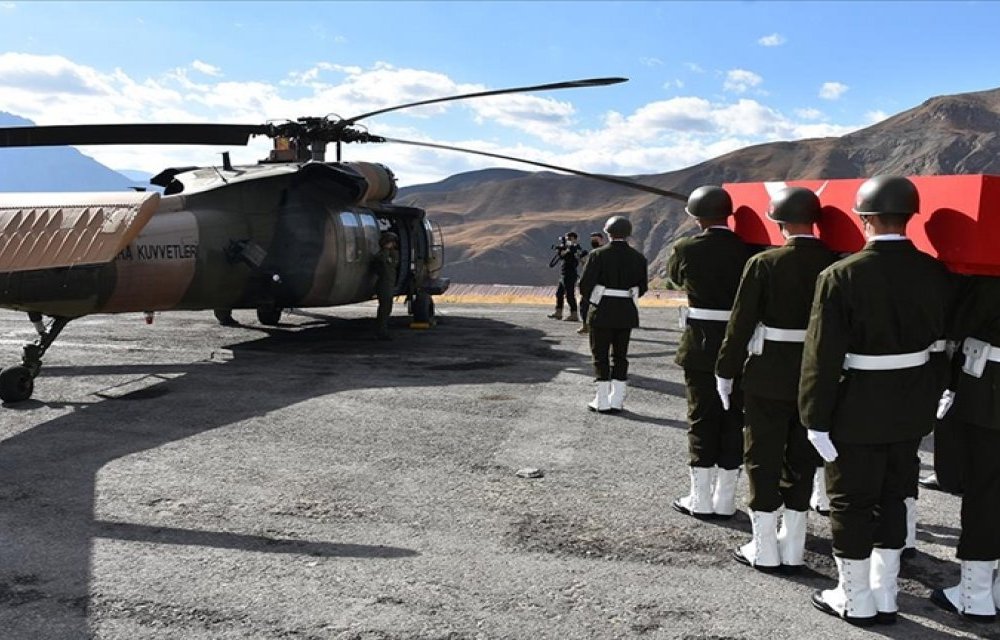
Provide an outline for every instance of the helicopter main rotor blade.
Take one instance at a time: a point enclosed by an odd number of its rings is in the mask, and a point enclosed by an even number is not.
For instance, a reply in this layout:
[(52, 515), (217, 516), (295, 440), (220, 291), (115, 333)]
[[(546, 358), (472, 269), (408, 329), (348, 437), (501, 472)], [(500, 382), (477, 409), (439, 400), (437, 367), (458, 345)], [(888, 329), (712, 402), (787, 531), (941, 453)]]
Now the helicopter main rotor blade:
[(131, 144), (168, 144), (247, 145), (250, 136), (267, 134), (271, 128), (267, 125), (180, 124), (105, 124), (99, 125), (27, 126), (0, 128), (0, 147), (18, 147), (84, 145)]
[(485, 91), (432, 99), (394, 106), (362, 114), (342, 121), (346, 125), (353, 124), (360, 120), (392, 111), (413, 107), (470, 98), (491, 96), (514, 93), (530, 92), (571, 88), (580, 88), (602, 86), (626, 82), (628, 78), (616, 77), (596, 78), (506, 89)]
[(527, 164), (568, 173), (598, 180), (686, 202), (688, 197), (677, 193), (617, 177), (590, 173), (574, 169), (510, 156), (488, 152), (440, 144), (412, 141), (385, 137), (384, 141), (393, 143), (455, 151), (501, 159)]

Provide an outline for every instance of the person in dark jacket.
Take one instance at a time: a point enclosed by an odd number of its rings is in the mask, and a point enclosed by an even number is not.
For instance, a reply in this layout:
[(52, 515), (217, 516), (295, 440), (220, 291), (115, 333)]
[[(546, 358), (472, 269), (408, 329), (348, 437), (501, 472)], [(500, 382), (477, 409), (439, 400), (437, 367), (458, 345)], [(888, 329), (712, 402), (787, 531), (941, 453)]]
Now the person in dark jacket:
[(949, 418), (943, 427), (957, 431), (956, 440), (961, 446), (959, 459), (963, 468), (963, 493), (961, 507), (961, 529), (956, 554), (961, 563), (961, 577), (958, 585), (933, 591), (930, 599), (941, 607), (978, 622), (994, 622), (1000, 602), (1000, 578), (994, 579), (994, 568), (1000, 555), (1000, 413), (1000, 276), (971, 276), (964, 288), (951, 323), (950, 337), (964, 339), (956, 360), (961, 364), (939, 404), (939, 418)]
[(744, 267), (751, 254), (750, 249), (726, 224), (733, 212), (732, 199), (725, 190), (716, 186), (703, 186), (695, 190), (689, 197), (685, 211), (695, 219), (702, 232), (675, 243), (667, 260), (667, 277), (669, 285), (686, 291), (689, 307), (681, 309), (682, 334), (675, 360), (684, 370), (688, 404), (690, 462), (689, 471), (691, 488), (688, 495), (673, 502), (673, 509), (698, 518), (731, 518), (735, 513), (735, 495), (743, 449), (743, 418), (741, 394), (737, 390), (730, 396), (730, 406), (724, 407), (716, 390), (715, 365)]
[(915, 463), (920, 440), (932, 430), (942, 377), (932, 358), (944, 350), (944, 337), (953, 295), (951, 275), (938, 260), (918, 250), (905, 235), (906, 222), (920, 209), (917, 188), (903, 176), (877, 176), (861, 184), (853, 210), (860, 215), (868, 242), (862, 250), (833, 264), (819, 275), (805, 340), (799, 390), (799, 410), (810, 441), (825, 461), (834, 556), (839, 576), (836, 588), (814, 592), (812, 602), (817, 609), (857, 625), (896, 622), (899, 564), (906, 537), (906, 499), (916, 481)]
[(569, 321), (579, 321), (576, 291), (580, 261), (587, 255), (587, 251), (578, 246), (578, 236), (575, 231), (570, 231), (563, 237), (563, 241), (557, 248), (557, 253), (550, 265), (560, 264), (560, 279), (557, 285), (555, 311), (547, 317), (559, 320), (563, 319), (563, 304), (565, 300), (569, 308), (569, 314), (564, 320)]
[[(750, 491), (749, 510), (753, 531), (752, 540), (732, 552), (736, 560), (765, 572), (781, 569), (796, 571), (803, 565), (807, 515), (815, 470), (821, 460), (808, 441), (798, 413), (797, 398), (802, 351), (817, 275), (838, 259), (812, 232), (822, 210), (818, 196), (808, 188), (788, 187), (773, 195), (767, 217), (778, 224), (787, 240), (784, 245), (755, 254), (746, 265), (716, 366), (717, 386), (723, 405), (728, 404), (734, 379), (741, 376), (745, 415), (744, 458)], [(777, 524), (782, 505), (780, 532)]]
[(611, 239), (610, 243), (590, 252), (580, 283), (581, 295), (590, 301), (588, 322), (590, 343), (596, 380), (596, 396), (587, 406), (590, 410), (602, 413), (623, 411), (626, 393), (628, 366), (628, 348), (632, 329), (639, 326), (638, 298), (646, 293), (648, 286), (647, 260), (642, 253), (629, 246), (626, 240), (632, 233), (632, 225), (624, 216), (614, 216), (605, 224), (605, 231)]

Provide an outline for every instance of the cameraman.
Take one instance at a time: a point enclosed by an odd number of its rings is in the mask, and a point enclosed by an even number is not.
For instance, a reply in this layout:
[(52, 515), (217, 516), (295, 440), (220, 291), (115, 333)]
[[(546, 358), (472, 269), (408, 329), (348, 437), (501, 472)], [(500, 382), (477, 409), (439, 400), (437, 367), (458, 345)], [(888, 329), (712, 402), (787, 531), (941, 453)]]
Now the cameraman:
[(571, 231), (559, 239), (559, 243), (553, 246), (557, 253), (552, 259), (549, 266), (552, 267), (561, 262), (561, 277), (557, 287), (555, 312), (547, 317), (558, 319), (563, 319), (563, 301), (565, 296), (570, 312), (567, 321), (579, 321), (577, 303), (575, 291), (578, 278), (578, 270), (581, 259), (587, 254), (577, 243), (578, 237), (575, 232)]

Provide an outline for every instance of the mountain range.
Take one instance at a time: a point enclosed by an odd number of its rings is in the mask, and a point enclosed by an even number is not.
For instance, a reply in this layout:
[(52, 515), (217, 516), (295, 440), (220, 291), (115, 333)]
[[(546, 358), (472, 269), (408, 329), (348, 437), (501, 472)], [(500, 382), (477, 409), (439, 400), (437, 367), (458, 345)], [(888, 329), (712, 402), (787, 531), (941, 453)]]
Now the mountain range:
[[(627, 215), (634, 224), (632, 244), (649, 258), (651, 280), (661, 280), (669, 246), (675, 238), (695, 232), (692, 222), (682, 209), (684, 203), (585, 178), (545, 172), (533, 173), (504, 170), (487, 170), (458, 175), (435, 184), (401, 189), (396, 202), (426, 209), (430, 218), (441, 225), (446, 243), (447, 274), (457, 283), (554, 284), (559, 276), (548, 265), (556, 237), (573, 228), (583, 237), (600, 228), (610, 215)], [(630, 177), (637, 181), (685, 195), (704, 184), (805, 179), (855, 178), (887, 173), (907, 175), (954, 174), (1000, 174), (1000, 89), (935, 97), (914, 108), (844, 136), (768, 143), (747, 147), (681, 170)]]
[[(401, 188), (395, 202), (425, 209), (430, 219), (442, 228), (446, 244), (446, 274), (455, 282), (497, 284), (554, 284), (558, 276), (548, 265), (558, 237), (573, 229), (584, 239), (612, 215), (628, 215), (634, 226), (632, 243), (649, 258), (653, 283), (660, 279), (671, 241), (695, 230), (681, 202), (578, 176), (507, 169), (488, 169), (454, 175), (440, 182)], [(936, 97), (869, 127), (843, 136), (756, 144), (678, 171), (629, 177), (633, 180), (685, 195), (701, 185), (732, 182), (851, 178), (887, 173), (907, 175), (950, 174), (1000, 174), (1000, 89)], [(70, 147), (28, 149), (0, 149), (0, 191), (84, 191), (129, 189), (148, 175), (121, 175)], [(31, 125), (30, 121), (0, 111), (0, 126)]]

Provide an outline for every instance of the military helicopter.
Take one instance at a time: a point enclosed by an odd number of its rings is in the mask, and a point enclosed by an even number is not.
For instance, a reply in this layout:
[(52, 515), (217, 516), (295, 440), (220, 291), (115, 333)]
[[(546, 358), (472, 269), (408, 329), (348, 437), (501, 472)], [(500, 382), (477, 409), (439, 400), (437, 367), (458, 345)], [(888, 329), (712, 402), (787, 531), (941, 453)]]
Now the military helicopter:
[[(309, 117), (260, 125), (220, 124), (133, 124), (0, 127), (0, 147), (126, 144), (246, 145), (251, 136), (267, 136), (275, 141), (269, 157), (253, 166), (233, 166), (226, 151), (222, 166), (168, 168), (150, 180), (164, 192), (0, 193), (0, 307), (27, 312), (39, 339), (24, 346), (21, 364), (0, 370), (0, 401), (15, 402), (31, 398), (43, 356), (69, 322), (86, 314), (164, 311), (171, 310), (213, 310), (220, 322), (232, 322), (232, 309), (255, 309), (262, 325), (278, 325), (284, 309), (344, 305), (373, 299), (375, 278), (368, 268), (383, 230), (397, 234), (401, 258), (395, 294), (406, 296), (415, 326), (429, 326), (433, 315), (433, 296), (445, 292), (450, 281), (442, 276), (444, 243), (440, 231), (421, 209), (392, 203), (398, 189), (392, 171), (381, 163), (341, 162), (342, 143), (396, 143), (444, 149), (515, 161), (602, 180), (684, 201), (684, 196), (616, 177), (600, 175), (514, 157), (451, 146), (376, 136), (357, 126), (358, 121), (395, 110), (455, 100), (513, 93), (602, 86), (624, 82), (626, 78), (597, 78), (464, 94), (398, 105), (343, 119)], [(326, 162), (326, 147), (335, 142), (337, 161)]]

